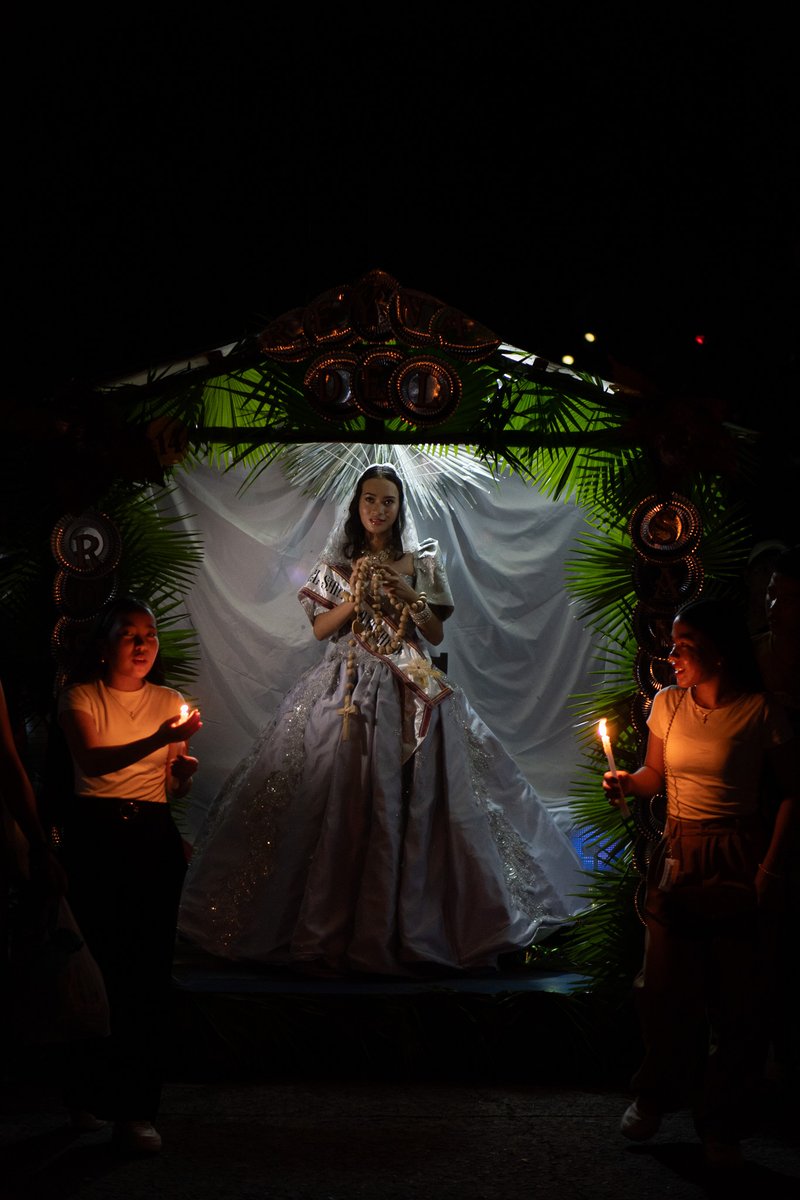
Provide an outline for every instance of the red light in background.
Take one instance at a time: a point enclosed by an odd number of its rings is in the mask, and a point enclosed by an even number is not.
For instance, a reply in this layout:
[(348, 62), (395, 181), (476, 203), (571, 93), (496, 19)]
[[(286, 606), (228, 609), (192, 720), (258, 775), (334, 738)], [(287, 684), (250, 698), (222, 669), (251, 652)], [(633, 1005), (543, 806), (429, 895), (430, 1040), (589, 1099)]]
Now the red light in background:
[(705, 341), (705, 335), (701, 334), (695, 334), (694, 340), (697, 345), (704, 345)]

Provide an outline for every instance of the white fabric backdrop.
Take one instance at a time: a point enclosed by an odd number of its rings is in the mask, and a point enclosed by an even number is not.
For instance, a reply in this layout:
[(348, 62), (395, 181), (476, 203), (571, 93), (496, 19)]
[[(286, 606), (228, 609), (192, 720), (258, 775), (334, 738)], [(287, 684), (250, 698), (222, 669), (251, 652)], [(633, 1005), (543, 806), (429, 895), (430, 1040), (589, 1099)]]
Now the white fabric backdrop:
[[(575, 550), (575, 539), (587, 526), (578, 506), (550, 501), (515, 476), (506, 476), (487, 491), (472, 491), (473, 503), (453, 500), (435, 520), (413, 513), (421, 536), (435, 536), (442, 546), (456, 607), (446, 624), (444, 643), (434, 651), (448, 653), (448, 676), (464, 688), (473, 706), (498, 736), (565, 829), (570, 825), (567, 795), (580, 757), (569, 705), (570, 694), (590, 689), (591, 640), (578, 620), (564, 586), (564, 562)], [(178, 472), (171, 502), (177, 515), (201, 535), (205, 558), (186, 605), (200, 640), (201, 664), (194, 691), (204, 725), (191, 747), (201, 761), (186, 816), (190, 835), (195, 834), (212, 799), (299, 675), (325, 652), (315, 637), (296, 596), (328, 534), (334, 518), (334, 505), (306, 497), (288, 482), (279, 464), (272, 464), (240, 495), (245, 471), (224, 472), (204, 466)]]

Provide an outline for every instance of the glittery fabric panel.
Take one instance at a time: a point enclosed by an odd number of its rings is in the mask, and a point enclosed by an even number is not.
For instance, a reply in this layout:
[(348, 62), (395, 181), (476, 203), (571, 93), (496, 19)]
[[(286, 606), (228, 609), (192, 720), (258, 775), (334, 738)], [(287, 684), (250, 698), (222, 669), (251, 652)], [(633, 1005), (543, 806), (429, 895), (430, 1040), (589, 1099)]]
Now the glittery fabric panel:
[[(306, 764), (305, 730), (311, 711), (323, 697), (336, 697), (336, 704), (343, 702), (349, 644), (342, 641), (329, 643), (322, 663), (306, 671), (263, 733), (223, 786), (197, 839), (184, 890), (182, 925), (188, 931), (192, 926), (188, 905), (193, 892), (201, 887), (204, 916), (204, 939), (208, 938), (215, 953), (227, 955), (249, 927), (257, 897), (272, 874), (281, 851), (281, 835)], [(390, 673), (388, 667), (358, 645), (353, 649), (357, 680), (369, 679), (376, 672)], [(220, 873), (207, 865), (213, 859), (215, 843), (221, 832), (224, 839), (236, 841), (236, 852)], [(403, 730), (399, 722), (394, 730), (398, 744), (402, 742)]]
[[(430, 728), (403, 784), (404, 688), (385, 662), (345, 638), (327, 645), (324, 659), (300, 679), (252, 750), (225, 784), (202, 835), (187, 878), (181, 913), (181, 932), (213, 953), (250, 962), (322, 961), (336, 968), (403, 974), (423, 961), (460, 968), (494, 965), (499, 954), (527, 946), (582, 907), (575, 897), (583, 882), (579, 859), (537, 795), (459, 689), (432, 710)], [(344, 741), (341, 714), (351, 648), (355, 666), (353, 701), (359, 710)]]
[(545, 917), (562, 915), (560, 903), (555, 913), (541, 896), (543, 872), (532, 852), (532, 848), (514, 827), (500, 806), (493, 802), (490, 769), (492, 758), (488, 741), (478, 736), (468, 713), (465, 696), (461, 688), (454, 688), (454, 703), (450, 705), (444, 719), (457, 728), (457, 736), (463, 739), (466, 747), (471, 788), (475, 803), (486, 815), (503, 864), (504, 875), (513, 905), (532, 922), (532, 938)]
[[(284, 820), (305, 762), (304, 735), (309, 712), (322, 695), (335, 689), (341, 664), (335, 660), (327, 672), (315, 667), (305, 673), (251, 750), (228, 779), (213, 806), (195, 846), (183, 894), (189, 895), (199, 870), (205, 867), (203, 906), (207, 917), (210, 942), (216, 953), (225, 954), (242, 932), (243, 923), (252, 918), (253, 898), (273, 870)], [(222, 830), (229, 838), (231, 824), (235, 824), (236, 852), (222, 872), (208, 871), (208, 860), (213, 856), (215, 840)]]

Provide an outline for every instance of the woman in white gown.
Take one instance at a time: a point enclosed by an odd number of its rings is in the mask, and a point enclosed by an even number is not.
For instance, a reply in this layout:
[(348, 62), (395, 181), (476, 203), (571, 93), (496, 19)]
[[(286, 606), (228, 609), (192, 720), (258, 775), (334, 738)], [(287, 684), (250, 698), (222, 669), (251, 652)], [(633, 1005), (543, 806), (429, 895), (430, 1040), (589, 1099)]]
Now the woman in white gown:
[(580, 911), (583, 880), (578, 855), (541, 800), (457, 686), (433, 666), (427, 646), (440, 644), (453, 604), (438, 543), (419, 540), (406, 507), (403, 482), (390, 465), (368, 467), (299, 596), (317, 638), (329, 642), (323, 659), (300, 677), (253, 748), (224, 785), (200, 834), (184, 887), (179, 926), (184, 937), (215, 955), (250, 963), (284, 964), (324, 971), (408, 976), (432, 967), (475, 971), (496, 967), (500, 955), (529, 947)]

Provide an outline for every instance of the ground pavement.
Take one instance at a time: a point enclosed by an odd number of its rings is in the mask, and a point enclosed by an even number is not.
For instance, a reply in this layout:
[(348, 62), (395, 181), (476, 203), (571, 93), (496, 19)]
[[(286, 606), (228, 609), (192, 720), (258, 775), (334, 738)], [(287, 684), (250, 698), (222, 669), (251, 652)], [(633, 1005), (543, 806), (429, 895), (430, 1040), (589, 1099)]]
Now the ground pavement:
[[(619, 1116), (628, 1100), (625, 1093), (466, 1081), (297, 1080), (169, 1083), (158, 1124), (165, 1144), (159, 1156), (124, 1160), (110, 1147), (108, 1131), (76, 1136), (69, 1131), (55, 1091), (41, 1084), (6, 1081), (0, 1090), (2, 1138), (0, 1193), (4, 1200), (418, 1200), (506, 1200), (550, 1196), (563, 1200), (694, 1200), (706, 1196), (736, 1196), (732, 1179), (706, 1169), (689, 1117), (672, 1115), (651, 1142), (635, 1146), (618, 1135)], [(762, 1133), (745, 1144), (748, 1163), (735, 1185), (759, 1200), (800, 1196), (800, 1156), (795, 1124), (770, 1113)]]
[(519, 971), (489, 977), (416, 981), (301, 979), (209, 961), (183, 948), (176, 957), (173, 1051), (158, 1124), (165, 1148), (151, 1159), (120, 1159), (109, 1144), (109, 1130), (78, 1136), (69, 1131), (52, 1076), (50, 1052), (10, 1046), (0, 1067), (0, 1200), (519, 1200), (543, 1196), (563, 1200), (692, 1200), (708, 1196), (734, 1197), (744, 1187), (755, 1200), (800, 1196), (797, 1088), (765, 1079), (762, 1130), (744, 1146), (748, 1162), (737, 1182), (706, 1170), (689, 1114), (671, 1115), (651, 1142), (634, 1146), (617, 1132), (627, 1102), (628, 1055), (639, 1057), (636, 1038), (615, 1036), (633, 1028), (630, 1012), (614, 1011), (607, 1023), (595, 1020), (584, 1037), (587, 1013), (570, 998), (576, 980), (560, 973)]

